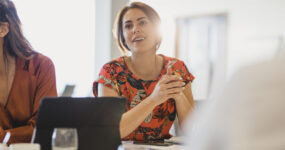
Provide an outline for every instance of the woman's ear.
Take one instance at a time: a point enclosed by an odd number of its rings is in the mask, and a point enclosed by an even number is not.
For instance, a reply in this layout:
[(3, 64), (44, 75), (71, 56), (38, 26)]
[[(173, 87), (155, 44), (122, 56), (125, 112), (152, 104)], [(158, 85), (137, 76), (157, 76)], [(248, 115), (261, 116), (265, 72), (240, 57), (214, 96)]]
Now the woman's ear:
[(2, 23), (0, 23), (0, 38), (4, 38), (9, 32), (9, 24), (6, 22)]

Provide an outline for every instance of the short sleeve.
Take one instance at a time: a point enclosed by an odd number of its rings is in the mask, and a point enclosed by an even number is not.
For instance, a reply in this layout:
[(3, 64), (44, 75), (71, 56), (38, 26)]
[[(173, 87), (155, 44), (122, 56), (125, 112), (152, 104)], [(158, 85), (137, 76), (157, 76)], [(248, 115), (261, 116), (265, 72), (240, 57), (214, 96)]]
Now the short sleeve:
[(98, 86), (99, 84), (103, 84), (103, 85), (115, 90), (115, 91), (119, 93), (118, 89), (118, 85), (116, 83), (116, 77), (117, 71), (117, 67), (113, 65), (110, 63), (108, 63), (103, 66), (99, 74), (99, 76), (95, 82), (94, 80), (93, 87), (93, 93), (96, 98), (98, 95)]
[(193, 73), (190, 73), (187, 67), (183, 61), (178, 60), (177, 63), (175, 63), (173, 67), (175, 68), (173, 68), (174, 70), (174, 74), (179, 75), (181, 78), (182, 76), (183, 81), (187, 84), (190, 82), (194, 82), (192, 81), (196, 78), (191, 74)]

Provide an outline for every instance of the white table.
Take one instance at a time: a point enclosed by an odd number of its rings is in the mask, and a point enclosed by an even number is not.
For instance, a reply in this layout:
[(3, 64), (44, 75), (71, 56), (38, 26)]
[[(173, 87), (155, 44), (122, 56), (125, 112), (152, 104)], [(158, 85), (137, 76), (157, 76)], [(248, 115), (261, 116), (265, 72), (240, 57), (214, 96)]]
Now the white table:
[(122, 146), (117, 150), (186, 150), (185, 146), (181, 145), (177, 145), (165, 146), (160, 146), (148, 145), (134, 144), (133, 141), (122, 141)]

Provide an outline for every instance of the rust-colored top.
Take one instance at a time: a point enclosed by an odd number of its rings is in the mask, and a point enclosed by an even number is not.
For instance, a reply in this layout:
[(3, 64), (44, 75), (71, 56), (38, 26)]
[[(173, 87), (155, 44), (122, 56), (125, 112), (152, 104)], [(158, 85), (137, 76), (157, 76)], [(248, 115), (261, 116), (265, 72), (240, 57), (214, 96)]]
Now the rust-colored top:
[(1, 143), (7, 132), (11, 132), (11, 136), (8, 144), (13, 143), (26, 142), (30, 142), (33, 132), (35, 125), (35, 121), (39, 105), (42, 98), (47, 96), (51, 97), (57, 96), (56, 84), (55, 71), (54, 66), (51, 60), (47, 57), (40, 54), (36, 54), (33, 58), (29, 60), (25, 60), (20, 58), (16, 58), (16, 66), (14, 79), (10, 93), (7, 102), (5, 106), (0, 105), (0, 141)]

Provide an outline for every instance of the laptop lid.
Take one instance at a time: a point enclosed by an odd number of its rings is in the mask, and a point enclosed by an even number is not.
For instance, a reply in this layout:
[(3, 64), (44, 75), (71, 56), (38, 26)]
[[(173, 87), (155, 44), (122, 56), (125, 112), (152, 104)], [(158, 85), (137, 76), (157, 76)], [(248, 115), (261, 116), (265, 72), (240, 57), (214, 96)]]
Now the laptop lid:
[(51, 141), (52, 133), (54, 128), (76, 128), (78, 133), (78, 150), (93, 150), (98, 149), (103, 150), (111, 150), (116, 149), (121, 144), (121, 140), (119, 130), (119, 125), (122, 115), (126, 109), (126, 98), (120, 97), (81, 98), (61, 97), (56, 98), (44, 98), (41, 103), (39, 109), (33, 141), (35, 143), (40, 143), (41, 147), (41, 150), (51, 150)]
[(62, 92), (61, 96), (64, 97), (71, 97), (72, 96), (74, 91), (75, 85), (66, 85), (63, 92)]

